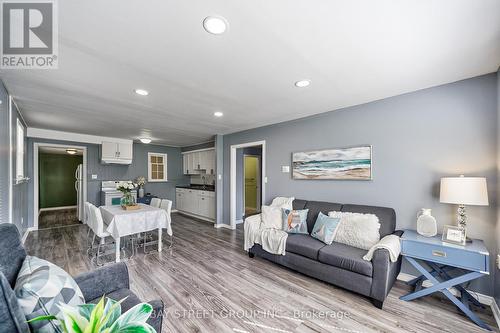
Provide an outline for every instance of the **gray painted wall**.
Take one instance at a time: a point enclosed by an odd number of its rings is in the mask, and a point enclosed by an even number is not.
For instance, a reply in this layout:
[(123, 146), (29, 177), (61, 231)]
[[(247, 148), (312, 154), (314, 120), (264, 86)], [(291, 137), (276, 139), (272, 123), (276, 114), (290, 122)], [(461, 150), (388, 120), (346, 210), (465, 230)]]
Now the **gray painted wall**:
[[(266, 175), (268, 179), (265, 202), (269, 202), (274, 197), (280, 195), (306, 199), (393, 207), (397, 211), (397, 228), (416, 228), (416, 214), (421, 207), (431, 207), (441, 229), (444, 224), (455, 223), (456, 206), (439, 203), (438, 193), (440, 177), (461, 174), (487, 177), (489, 186), (490, 207), (469, 207), (469, 236), (484, 239), (491, 253), (496, 253), (497, 242), (495, 238), (497, 169), (497, 79), (495, 73), (478, 77), (305, 118), (250, 130), (224, 136), (224, 169), (229, 170), (231, 145), (262, 140), (266, 140)], [(291, 180), (291, 173), (281, 173), (280, 166), (291, 165), (291, 153), (305, 150), (351, 146), (359, 144), (373, 144), (373, 181), (349, 181)], [(493, 278), (484, 277), (471, 287), (485, 294), (493, 295)], [(229, 223), (229, 171), (224, 176), (224, 223)]]
[(9, 136), (9, 100), (7, 91), (0, 80), (0, 102), (1, 100), (0, 109), (0, 223), (9, 223), (9, 160), (10, 145)]
[[(133, 163), (130, 165), (105, 165), (100, 163), (100, 145), (74, 142), (48, 140), (44, 139), (29, 138), (28, 143), (28, 163), (29, 177), (33, 180), (33, 148), (35, 143), (71, 144), (87, 147), (87, 197), (88, 201), (98, 205), (100, 204), (100, 195), (101, 181), (106, 180), (132, 180), (139, 176), (143, 176), (147, 178), (148, 169), (147, 164), (147, 152), (153, 152), (164, 153), (168, 154), (167, 164), (168, 182), (154, 183), (147, 183), (145, 186), (145, 191), (157, 196), (168, 199), (173, 201), (173, 206), (175, 209), (175, 186), (179, 184), (185, 184), (189, 182), (188, 178), (182, 174), (182, 162), (181, 149), (177, 147), (172, 147), (148, 144), (134, 143), (133, 148)], [(30, 181), (29, 192), (29, 202), (33, 202), (33, 193), (34, 189), (32, 180)], [(30, 227), (33, 225), (33, 205), (29, 206)], [(97, 180), (91, 180), (91, 174), (97, 174)]]
[[(500, 67), (496, 73), (497, 85), (497, 119), (498, 123), (497, 132), (497, 180), (497, 193), (500, 193), (500, 134), (498, 130), (500, 130)], [(495, 288), (494, 286), (495, 297), (497, 304), (500, 308), (500, 272), (496, 266), (493, 266), (495, 271)], [(500, 253), (500, 200), (498, 200), (497, 205), (497, 215), (496, 238), (497, 244), (495, 253), (498, 254)]]

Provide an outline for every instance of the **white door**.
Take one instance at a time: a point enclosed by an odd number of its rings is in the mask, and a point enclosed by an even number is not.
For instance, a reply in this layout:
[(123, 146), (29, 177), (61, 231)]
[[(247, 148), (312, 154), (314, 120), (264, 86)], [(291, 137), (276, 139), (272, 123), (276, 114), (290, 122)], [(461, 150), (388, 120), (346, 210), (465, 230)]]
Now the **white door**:
[(102, 155), (101, 153), (103, 159), (113, 159), (117, 158), (117, 144), (113, 142), (102, 142), (102, 147), (101, 145), (102, 153)]
[(119, 155), (118, 156), (119, 158), (124, 159), (131, 160), (133, 156), (133, 147), (131, 144), (117, 143)]

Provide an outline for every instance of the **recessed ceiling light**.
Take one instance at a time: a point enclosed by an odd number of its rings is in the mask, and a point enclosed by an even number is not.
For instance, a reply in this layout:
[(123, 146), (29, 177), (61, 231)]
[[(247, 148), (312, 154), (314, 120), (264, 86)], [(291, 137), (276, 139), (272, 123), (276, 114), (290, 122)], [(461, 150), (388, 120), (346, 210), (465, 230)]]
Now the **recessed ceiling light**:
[(71, 155), (75, 155), (77, 152), (77, 150), (75, 149), (66, 149), (66, 152)]
[(203, 24), (204, 29), (209, 33), (218, 35), (223, 33), (226, 31), (227, 27), (227, 22), (223, 17), (217, 16), (209, 16), (204, 19)]
[(310, 80), (301, 80), (296, 82), (295, 81), (295, 86), (300, 88), (309, 86), (311, 82)]
[(144, 96), (150, 95), (149, 94), (149, 92), (147, 90), (141, 89), (135, 89), (134, 92), (139, 95)]
[(217, 117), (222, 117), (223, 115), (223, 113), (219, 111), (215, 111), (217, 112), (214, 112), (214, 116)]
[(149, 144), (152, 140), (149, 138), (141, 138), (140, 141), (145, 144)]

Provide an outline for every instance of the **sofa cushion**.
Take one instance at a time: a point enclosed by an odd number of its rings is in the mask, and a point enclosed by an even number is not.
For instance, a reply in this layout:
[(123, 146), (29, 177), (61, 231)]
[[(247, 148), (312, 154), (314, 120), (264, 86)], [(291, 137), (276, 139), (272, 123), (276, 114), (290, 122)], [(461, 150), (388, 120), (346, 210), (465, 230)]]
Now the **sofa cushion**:
[(366, 254), (366, 250), (360, 249), (347, 245), (334, 242), (330, 245), (327, 245), (319, 250), (318, 259), (320, 262), (358, 273), (367, 276), (371, 277), (373, 272), (372, 263), (361, 258)]
[(14, 287), (17, 276), (26, 256), (26, 252), (21, 242), (21, 239), (17, 228), (14, 224), (4, 223), (0, 225), (0, 272), (4, 274), (10, 284), (11, 287)]
[(344, 212), (348, 212), (368, 214), (373, 214), (377, 216), (379, 220), (380, 226), (380, 239), (387, 235), (391, 234), (395, 231), (396, 223), (396, 215), (395, 210), (391, 208), (374, 206), (358, 205), (347, 204), (343, 205), (341, 211)]
[(307, 201), (305, 208), (309, 210), (307, 222), (308, 226), (308, 232), (311, 233), (318, 216), (319, 212), (321, 212), (327, 215), (329, 211), (341, 210), (342, 205), (337, 203), (324, 202), (316, 201)]
[(296, 199), (295, 198), (292, 204), (294, 210), (300, 210), (304, 209), (307, 202), (306, 200)]
[(8, 332), (19, 333), (30, 332), (25, 316), (19, 305), (14, 292), (5, 276), (0, 271), (0, 332)]
[(326, 245), (325, 244), (309, 235), (301, 234), (289, 234), (287, 239), (286, 246), (286, 252), (289, 252), (301, 255), (307, 257), (311, 259), (317, 260), (319, 250)]

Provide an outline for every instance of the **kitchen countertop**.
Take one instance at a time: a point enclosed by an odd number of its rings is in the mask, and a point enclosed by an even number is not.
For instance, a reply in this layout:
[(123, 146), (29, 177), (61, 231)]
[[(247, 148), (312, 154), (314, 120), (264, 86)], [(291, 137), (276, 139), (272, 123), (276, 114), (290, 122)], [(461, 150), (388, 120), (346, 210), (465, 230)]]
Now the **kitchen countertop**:
[(215, 186), (211, 185), (205, 185), (207, 186), (199, 185), (177, 185), (176, 188), (180, 188), (198, 190), (210, 191), (214, 192), (215, 190)]

